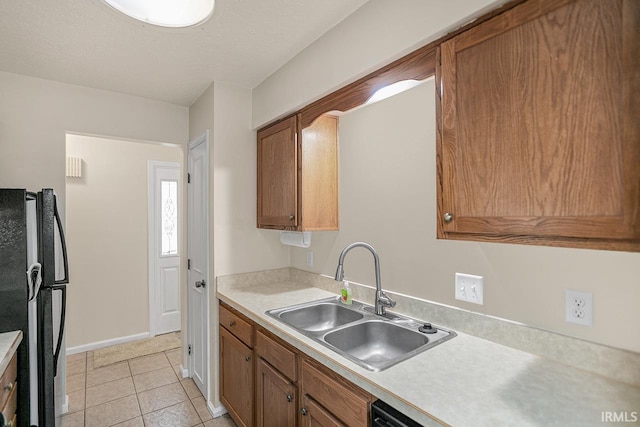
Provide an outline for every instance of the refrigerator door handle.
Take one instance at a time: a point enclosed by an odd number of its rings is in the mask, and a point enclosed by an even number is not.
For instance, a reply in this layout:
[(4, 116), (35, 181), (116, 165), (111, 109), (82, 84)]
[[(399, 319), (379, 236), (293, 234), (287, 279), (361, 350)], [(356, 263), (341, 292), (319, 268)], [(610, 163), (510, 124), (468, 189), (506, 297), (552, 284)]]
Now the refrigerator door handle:
[[(57, 206), (57, 197), (54, 200), (54, 215), (59, 233), (62, 250), (63, 260), (64, 274), (64, 278), (59, 280), (55, 280), (54, 283), (56, 285), (63, 285), (69, 283), (68, 260), (67, 250), (64, 232), (61, 221)], [(65, 295), (65, 291), (63, 291), (63, 295)]]
[(66, 285), (57, 285), (50, 288), (53, 290), (58, 290), (62, 292), (61, 308), (60, 319), (60, 323), (58, 337), (56, 347), (54, 353), (54, 372), (57, 373), (58, 371), (58, 362), (62, 345), (66, 313)]

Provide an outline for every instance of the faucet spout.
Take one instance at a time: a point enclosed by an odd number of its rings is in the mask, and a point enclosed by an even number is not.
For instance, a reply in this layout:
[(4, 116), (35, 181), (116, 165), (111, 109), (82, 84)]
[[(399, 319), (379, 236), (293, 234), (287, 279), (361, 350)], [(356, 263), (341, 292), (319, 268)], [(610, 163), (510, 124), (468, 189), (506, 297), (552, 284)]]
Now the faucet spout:
[(338, 264), (335, 276), (335, 281), (342, 281), (344, 278), (344, 260), (347, 253), (357, 247), (362, 247), (370, 251), (374, 258), (374, 262), (376, 286), (376, 293), (374, 305), (376, 314), (381, 315), (385, 315), (385, 307), (395, 307), (395, 302), (382, 291), (380, 275), (380, 263), (378, 253), (370, 244), (363, 242), (355, 242), (345, 247), (339, 257)]

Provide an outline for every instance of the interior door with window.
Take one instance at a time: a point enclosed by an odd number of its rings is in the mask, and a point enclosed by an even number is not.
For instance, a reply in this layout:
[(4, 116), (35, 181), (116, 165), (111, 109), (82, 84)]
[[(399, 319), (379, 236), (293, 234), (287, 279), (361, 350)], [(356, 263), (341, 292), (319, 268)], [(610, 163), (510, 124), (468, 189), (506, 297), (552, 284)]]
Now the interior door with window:
[(150, 187), (150, 324), (151, 335), (156, 335), (181, 330), (180, 293), (179, 220), (178, 215), (179, 209), (180, 166), (176, 163), (149, 161)]

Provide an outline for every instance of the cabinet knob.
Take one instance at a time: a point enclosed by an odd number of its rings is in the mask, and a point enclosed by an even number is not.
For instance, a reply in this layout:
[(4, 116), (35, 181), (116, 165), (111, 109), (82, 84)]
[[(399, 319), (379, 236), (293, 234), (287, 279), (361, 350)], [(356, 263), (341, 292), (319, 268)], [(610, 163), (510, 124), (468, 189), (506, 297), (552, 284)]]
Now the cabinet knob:
[(306, 408), (302, 408), (301, 411), (300, 411), (303, 416), (306, 416), (308, 412)]
[(12, 382), (10, 382), (3, 387), (3, 391), (8, 392), (9, 392), (13, 389), (14, 385)]
[(290, 221), (293, 221), (295, 217), (294, 215), (290, 215), (289, 218)]
[(250, 355), (245, 357), (245, 361), (248, 362), (251, 360), (251, 356)]
[(229, 325), (230, 327), (234, 327), (236, 325), (236, 321), (230, 321)]
[(289, 394), (288, 393), (286, 397), (288, 402), (291, 402), (292, 400), (292, 396)]
[(451, 213), (447, 212), (443, 215), (444, 222), (446, 223), (450, 223), (453, 219), (453, 215)]

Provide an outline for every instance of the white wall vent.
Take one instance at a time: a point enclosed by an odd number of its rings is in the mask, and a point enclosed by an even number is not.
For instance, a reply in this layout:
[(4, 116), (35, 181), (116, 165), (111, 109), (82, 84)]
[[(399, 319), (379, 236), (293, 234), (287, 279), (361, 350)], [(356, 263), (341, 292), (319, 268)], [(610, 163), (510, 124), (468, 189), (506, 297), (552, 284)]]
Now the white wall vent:
[(82, 158), (76, 157), (67, 157), (66, 162), (66, 177), (77, 178), (82, 178)]

